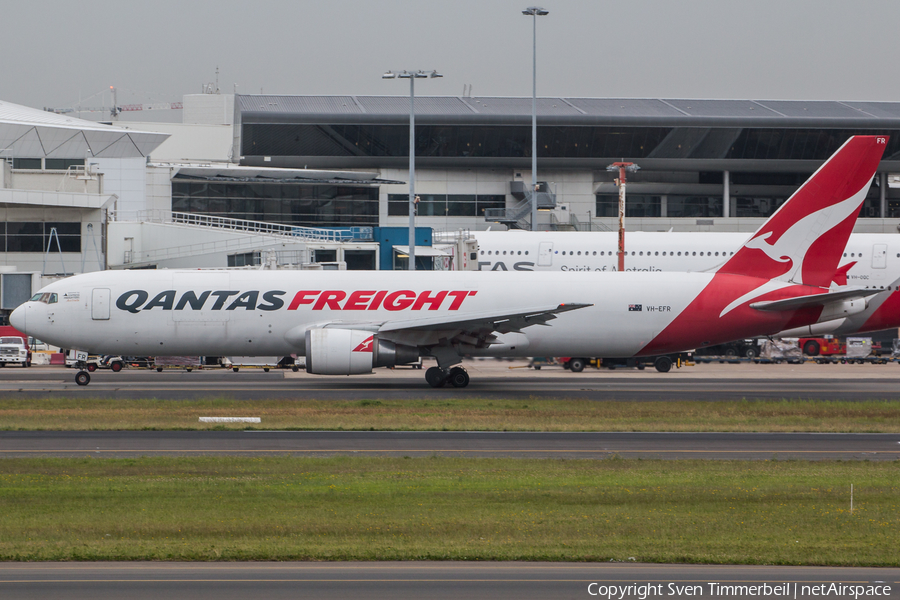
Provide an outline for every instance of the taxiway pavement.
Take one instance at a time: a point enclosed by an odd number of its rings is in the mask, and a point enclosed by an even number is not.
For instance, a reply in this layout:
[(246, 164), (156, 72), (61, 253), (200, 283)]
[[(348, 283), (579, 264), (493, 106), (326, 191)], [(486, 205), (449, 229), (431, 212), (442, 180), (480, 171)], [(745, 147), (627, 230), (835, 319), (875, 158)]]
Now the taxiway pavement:
[(700, 364), (663, 373), (650, 369), (589, 369), (577, 374), (555, 367), (545, 367), (538, 371), (528, 368), (525, 361), (469, 360), (464, 363), (471, 377), (471, 384), (462, 390), (449, 386), (434, 390), (425, 383), (423, 370), (405, 368), (392, 370), (376, 369), (371, 375), (349, 376), (320, 376), (286, 370), (243, 369), (238, 372), (214, 367), (188, 372), (181, 370), (164, 371), (127, 369), (120, 372), (96, 371), (89, 386), (79, 386), (74, 383), (75, 370), (61, 367), (0, 368), (0, 393), (28, 397), (56, 396), (129, 399), (142, 398), (177, 399), (219, 398), (238, 399), (300, 399), (313, 398), (322, 400), (399, 399), (454, 396), (504, 399), (557, 398), (607, 400), (731, 400), (763, 398), (866, 400), (871, 399), (900, 399), (900, 368), (897, 363), (881, 365), (820, 365), (809, 363), (796, 365), (722, 364)]
[(900, 434), (768, 433), (503, 432), (452, 432), (434, 431), (416, 432), (344, 431), (251, 431), (68, 431), (0, 432), (0, 457), (72, 456), (118, 457), (206, 455), (395, 456), (444, 456), (591, 459), (617, 457), (628, 458), (741, 460), (779, 460), (792, 459), (815, 460), (900, 460)]
[[(78, 600), (185, 598), (219, 600), (262, 598), (269, 600), (311, 598), (322, 600), (355, 598), (368, 600), (420, 598), (441, 599), (542, 600), (549, 598), (577, 598), (610, 597), (629, 599), (696, 597), (698, 589), (705, 598), (774, 598), (855, 597), (852, 593), (825, 595), (829, 585), (856, 586), (888, 593), (876, 597), (900, 599), (900, 569), (809, 567), (620, 564), (600, 563), (544, 563), (387, 562), (372, 563), (0, 563), (0, 596), (11, 598), (63, 598)], [(609, 595), (610, 585), (626, 592)], [(770, 585), (768, 595), (765, 588), (731, 587)], [(817, 588), (818, 594), (802, 593)]]

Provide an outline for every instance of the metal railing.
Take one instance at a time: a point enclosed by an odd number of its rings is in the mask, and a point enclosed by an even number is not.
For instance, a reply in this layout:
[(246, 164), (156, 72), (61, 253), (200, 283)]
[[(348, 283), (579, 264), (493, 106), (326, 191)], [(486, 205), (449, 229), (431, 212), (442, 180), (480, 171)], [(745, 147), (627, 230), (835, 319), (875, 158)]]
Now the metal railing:
[(505, 224), (512, 225), (521, 229), (530, 229), (531, 219), (531, 201), (533, 195), (536, 200), (538, 209), (553, 209), (556, 205), (556, 194), (544, 191), (532, 192), (525, 190), (524, 192), (525, 198), (512, 207), (491, 209), (485, 209), (485, 221), (505, 223)]
[(109, 220), (119, 222), (144, 222), (181, 225), (226, 230), (247, 234), (284, 237), (288, 237), (296, 241), (298, 237), (303, 240), (322, 242), (337, 242), (355, 240), (373, 240), (373, 227), (319, 228), (305, 227), (191, 213), (161, 210), (129, 211), (110, 211)]
[(288, 241), (296, 243), (327, 243), (357, 240), (364, 241), (373, 239), (373, 227), (353, 227), (338, 229), (302, 227), (280, 224), (163, 210), (132, 211), (110, 211), (108, 220), (118, 222), (141, 222), (202, 228), (220, 231), (224, 230), (242, 235), (238, 237), (144, 251), (124, 251), (123, 264), (133, 265), (214, 253), (256, 250), (269, 244)]
[(434, 244), (454, 244), (461, 240), (466, 240), (471, 239), (474, 237), (468, 228), (460, 228), (462, 229), (448, 230), (433, 230), (432, 239)]
[(505, 208), (485, 208), (484, 215), (486, 221), (497, 222), (508, 224), (514, 224), (521, 229), (530, 229), (531, 203), (530, 197), (527, 197), (514, 206)]
[(578, 231), (577, 227), (572, 222), (573, 215), (568, 215), (568, 220), (560, 220), (555, 213), (550, 213), (550, 231)]
[(145, 251), (126, 251), (124, 257), (124, 264), (132, 265), (186, 257), (197, 256), (216, 253), (259, 250), (265, 247), (267, 240), (254, 236), (212, 241), (174, 247), (168, 247)]
[(575, 214), (570, 213), (567, 220), (560, 220), (555, 214), (551, 213), (550, 218), (550, 229), (554, 231), (615, 231), (603, 223), (594, 222), (589, 216), (586, 222), (581, 221)]

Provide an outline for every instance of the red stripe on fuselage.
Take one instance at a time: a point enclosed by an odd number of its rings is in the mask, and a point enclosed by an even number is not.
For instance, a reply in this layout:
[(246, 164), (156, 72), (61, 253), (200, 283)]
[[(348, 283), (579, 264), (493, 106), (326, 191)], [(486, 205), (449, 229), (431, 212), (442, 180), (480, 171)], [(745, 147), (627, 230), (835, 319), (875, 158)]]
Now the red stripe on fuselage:
[(637, 354), (641, 356), (649, 356), (681, 351), (731, 341), (742, 338), (776, 333), (785, 329), (815, 323), (823, 307), (815, 307), (789, 311), (761, 311), (749, 307), (750, 303), (798, 297), (825, 292), (823, 288), (795, 285), (748, 297), (744, 303), (721, 316), (722, 311), (734, 301), (766, 284), (768, 280), (721, 273), (716, 275), (694, 300), (660, 333)]
[(876, 331), (883, 329), (894, 328), (900, 326), (900, 292), (896, 291), (889, 295), (859, 329), (858, 333)]

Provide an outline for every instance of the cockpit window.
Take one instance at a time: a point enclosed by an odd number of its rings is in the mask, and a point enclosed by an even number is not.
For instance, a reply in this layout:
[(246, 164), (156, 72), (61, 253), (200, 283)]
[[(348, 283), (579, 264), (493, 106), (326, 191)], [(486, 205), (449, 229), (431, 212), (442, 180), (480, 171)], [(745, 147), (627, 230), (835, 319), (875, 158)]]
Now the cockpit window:
[(38, 293), (33, 296), (30, 300), (31, 301), (41, 302), (47, 304), (58, 303), (58, 293)]

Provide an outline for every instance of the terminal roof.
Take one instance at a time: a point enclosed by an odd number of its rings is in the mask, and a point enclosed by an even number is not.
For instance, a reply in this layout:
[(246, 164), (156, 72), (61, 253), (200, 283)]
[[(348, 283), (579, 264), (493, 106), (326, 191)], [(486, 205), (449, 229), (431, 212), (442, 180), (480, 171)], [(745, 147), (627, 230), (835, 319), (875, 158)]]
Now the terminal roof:
[[(814, 127), (828, 126), (871, 127), (900, 127), (900, 102), (761, 100), (573, 98), (537, 98), (537, 114), (545, 121), (576, 124), (616, 123), (634, 125), (660, 125)], [(339, 122), (383, 120), (389, 122), (409, 117), (409, 96), (307, 96), (237, 95), (238, 110), (251, 122), (320, 121), (324, 119)], [(531, 117), (532, 103), (531, 97), (493, 97), (415, 96), (415, 116), (425, 121), (517, 123)]]
[(132, 130), (121, 127), (93, 122), (7, 102), (0, 101), (0, 158), (36, 157), (82, 159), (91, 157), (106, 158), (146, 157), (167, 138), (169, 134)]

